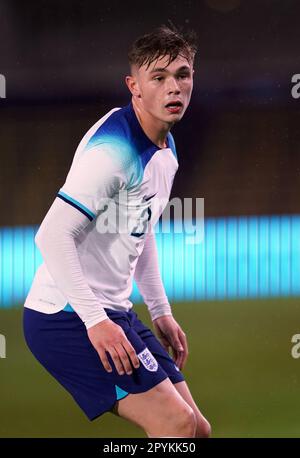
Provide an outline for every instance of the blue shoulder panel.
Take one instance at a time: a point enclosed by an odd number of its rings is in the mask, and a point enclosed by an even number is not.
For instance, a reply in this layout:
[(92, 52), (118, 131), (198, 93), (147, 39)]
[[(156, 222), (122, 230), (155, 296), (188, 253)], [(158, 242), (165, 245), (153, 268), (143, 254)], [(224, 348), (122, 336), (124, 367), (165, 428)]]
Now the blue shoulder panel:
[(178, 159), (177, 156), (176, 148), (174, 139), (172, 134), (169, 132), (167, 137), (168, 141), (168, 145), (169, 147), (172, 151), (176, 159)]
[(127, 152), (130, 152), (131, 157), (139, 157), (143, 168), (143, 170), (151, 158), (160, 148), (151, 141), (146, 135), (140, 125), (135, 113), (131, 102), (126, 106), (116, 111), (103, 123), (91, 138), (86, 146), (88, 147), (103, 143), (108, 143), (122, 145)]

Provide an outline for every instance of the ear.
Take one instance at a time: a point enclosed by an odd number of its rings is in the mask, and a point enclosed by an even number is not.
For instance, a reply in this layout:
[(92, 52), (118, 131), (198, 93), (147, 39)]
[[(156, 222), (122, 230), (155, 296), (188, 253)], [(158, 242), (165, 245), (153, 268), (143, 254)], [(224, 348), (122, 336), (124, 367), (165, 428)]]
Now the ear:
[(140, 93), (139, 86), (137, 79), (135, 76), (126, 76), (125, 79), (126, 84), (132, 95), (136, 97), (140, 97)]

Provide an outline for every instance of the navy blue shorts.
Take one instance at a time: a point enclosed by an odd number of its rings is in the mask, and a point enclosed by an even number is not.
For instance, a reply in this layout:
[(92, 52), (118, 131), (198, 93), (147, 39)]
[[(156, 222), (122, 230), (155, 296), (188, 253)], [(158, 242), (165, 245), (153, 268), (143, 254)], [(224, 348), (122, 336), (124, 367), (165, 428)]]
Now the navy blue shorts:
[(109, 353), (106, 353), (112, 369), (111, 373), (106, 371), (96, 351), (89, 340), (85, 326), (76, 313), (70, 313), (64, 310), (53, 314), (47, 314), (24, 308), (23, 322), (25, 339), (30, 350), (36, 358), (72, 396), (91, 421), (113, 408), (116, 402), (129, 394), (145, 392), (153, 387), (168, 377), (172, 383), (184, 382), (184, 377), (170, 356), (150, 329), (141, 322), (134, 311), (122, 312), (105, 309), (109, 318), (121, 326), (140, 359), (140, 365), (138, 369), (133, 368), (133, 375), (119, 375)]

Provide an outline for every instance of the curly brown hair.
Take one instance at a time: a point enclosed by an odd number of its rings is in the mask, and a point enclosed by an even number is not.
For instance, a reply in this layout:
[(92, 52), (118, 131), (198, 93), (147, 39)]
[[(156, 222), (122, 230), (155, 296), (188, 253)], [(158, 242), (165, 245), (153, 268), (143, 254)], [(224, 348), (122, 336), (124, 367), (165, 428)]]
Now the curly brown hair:
[(197, 35), (193, 30), (183, 31), (171, 23), (171, 26), (162, 25), (151, 32), (140, 37), (135, 40), (128, 54), (129, 63), (131, 68), (134, 64), (140, 67), (147, 64), (147, 69), (150, 64), (159, 58), (169, 56), (167, 66), (176, 59), (179, 55), (185, 58), (190, 62), (193, 63), (197, 49)]

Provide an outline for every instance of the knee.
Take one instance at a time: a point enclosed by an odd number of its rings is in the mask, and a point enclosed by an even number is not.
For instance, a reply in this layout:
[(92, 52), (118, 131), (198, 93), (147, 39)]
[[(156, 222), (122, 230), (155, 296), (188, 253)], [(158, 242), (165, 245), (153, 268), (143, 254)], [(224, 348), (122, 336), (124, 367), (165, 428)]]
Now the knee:
[(208, 438), (211, 436), (211, 432), (212, 432), (210, 423), (204, 418), (203, 418), (198, 421), (197, 420), (196, 432), (195, 437), (200, 438)]
[(185, 406), (187, 407), (178, 415), (176, 428), (180, 435), (180, 437), (191, 437), (191, 438), (195, 437), (197, 424), (196, 417), (194, 412), (192, 408), (189, 408), (189, 406)]
[(197, 427), (196, 417), (193, 409), (187, 405), (176, 410), (172, 409), (169, 411), (167, 416), (165, 415), (160, 418), (160, 422), (156, 421), (154, 427), (146, 428), (145, 427), (145, 431), (149, 437), (171, 437), (190, 438), (194, 438), (196, 433), (196, 425)]

